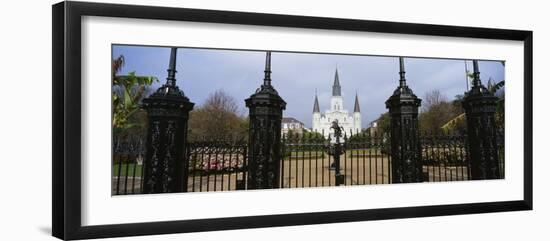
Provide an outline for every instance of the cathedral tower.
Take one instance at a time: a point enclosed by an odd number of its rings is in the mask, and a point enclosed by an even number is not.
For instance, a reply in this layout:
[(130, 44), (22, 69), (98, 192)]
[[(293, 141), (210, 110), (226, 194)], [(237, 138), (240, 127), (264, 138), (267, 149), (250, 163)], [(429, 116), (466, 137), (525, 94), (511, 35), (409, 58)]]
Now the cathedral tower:
[(356, 92), (354, 109), (353, 114), (349, 113), (344, 107), (343, 101), (342, 90), (339, 77), (338, 69), (336, 69), (332, 87), (332, 94), (330, 98), (330, 107), (322, 114), (320, 110), (318, 99), (317, 90), (315, 95), (312, 118), (312, 131), (324, 134), (325, 138), (330, 137), (332, 138), (333, 129), (331, 127), (333, 121), (338, 121), (338, 125), (342, 127), (348, 137), (361, 131), (361, 117), (358, 97)]
[(334, 82), (332, 88), (331, 106), (330, 109), (334, 112), (339, 112), (343, 110), (343, 99), (341, 93), (341, 88), (339, 80), (338, 70), (336, 69), (335, 73)]

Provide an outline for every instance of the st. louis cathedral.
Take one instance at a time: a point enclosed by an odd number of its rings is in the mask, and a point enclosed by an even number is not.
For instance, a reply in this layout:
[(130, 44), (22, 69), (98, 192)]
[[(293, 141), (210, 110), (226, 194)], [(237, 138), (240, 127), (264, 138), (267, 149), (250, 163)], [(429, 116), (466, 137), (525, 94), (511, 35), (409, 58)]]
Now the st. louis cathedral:
[(324, 134), (326, 138), (330, 136), (332, 139), (334, 130), (330, 128), (334, 120), (337, 120), (339, 125), (343, 128), (348, 137), (361, 131), (361, 117), (358, 97), (356, 92), (354, 110), (352, 115), (345, 109), (344, 109), (342, 93), (337, 69), (336, 69), (333, 86), (332, 87), (332, 95), (330, 101), (330, 109), (326, 110), (324, 114), (321, 114), (318, 99), (316, 93), (313, 110), (312, 127), (312, 131)]

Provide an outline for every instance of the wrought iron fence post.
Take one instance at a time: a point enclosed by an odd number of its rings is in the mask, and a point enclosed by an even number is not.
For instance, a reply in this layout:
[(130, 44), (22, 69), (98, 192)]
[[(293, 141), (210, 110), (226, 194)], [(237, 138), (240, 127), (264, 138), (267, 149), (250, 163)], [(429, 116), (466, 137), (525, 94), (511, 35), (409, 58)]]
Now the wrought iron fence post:
[(280, 177), (281, 147), (281, 127), (282, 113), (286, 106), (286, 102), (279, 96), (277, 92), (271, 84), (271, 51), (266, 52), (266, 59), (264, 83), (249, 98), (245, 100), (246, 105), (249, 109), (249, 149), (247, 189), (259, 189), (278, 188), (280, 183)]
[(340, 159), (340, 155), (344, 153), (344, 149), (340, 139), (342, 136), (342, 132), (344, 131), (342, 127), (338, 125), (338, 121), (336, 120), (332, 122), (332, 126), (330, 127), (335, 130), (334, 131), (335, 142), (333, 145), (333, 152), (332, 154), (334, 159), (335, 181), (335, 186), (338, 186), (344, 184), (345, 176), (346, 175), (341, 174)]
[(423, 182), (419, 136), (418, 115), (418, 111), (421, 101), (406, 84), (404, 64), (404, 60), (401, 56), (399, 59), (400, 65), (400, 84), (386, 102), (386, 106), (389, 110), (391, 123), (390, 130), (392, 179), (392, 183), (400, 183)]
[(236, 190), (245, 190), (246, 188), (246, 179), (247, 181), (246, 175), (248, 171), (247, 170), (247, 161), (248, 150), (246, 145), (245, 144), (244, 149), (242, 155), (243, 160), (242, 167), (242, 171), (241, 169), (242, 174), (242, 178), (240, 181), (237, 177), (239, 175), (236, 175), (236, 186)]
[(477, 60), (473, 60), (474, 72), (473, 84), (471, 88), (465, 95), (462, 105), (465, 110), (467, 125), (468, 145), (469, 149), (468, 152), (469, 156), (471, 179), (475, 180), (490, 179), (495, 179), (502, 178), (498, 163), (497, 132), (495, 122), (495, 118), (496, 106), (498, 98), (493, 95), (486, 87), (482, 85), (480, 78), (480, 74)]
[(145, 171), (143, 189), (144, 193), (159, 193), (182, 192), (187, 191), (188, 164), (185, 157), (187, 133), (188, 116), (194, 105), (177, 86), (175, 77), (176, 69), (176, 58), (177, 48), (172, 48), (171, 51), (167, 82), (155, 92), (143, 100), (143, 108), (147, 111), (148, 123), (145, 160), (144, 165)]

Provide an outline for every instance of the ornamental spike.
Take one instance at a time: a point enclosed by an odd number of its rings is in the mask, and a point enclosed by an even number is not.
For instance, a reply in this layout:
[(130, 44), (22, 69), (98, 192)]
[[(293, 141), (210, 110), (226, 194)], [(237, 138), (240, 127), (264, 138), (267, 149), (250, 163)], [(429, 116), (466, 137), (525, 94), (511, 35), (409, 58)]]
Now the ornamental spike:
[(176, 70), (176, 62), (177, 48), (171, 48), (171, 50), (169, 66), (168, 71), (167, 69), (168, 75), (166, 85), (167, 86), (175, 87), (176, 85), (176, 80), (175, 75), (177, 71)]

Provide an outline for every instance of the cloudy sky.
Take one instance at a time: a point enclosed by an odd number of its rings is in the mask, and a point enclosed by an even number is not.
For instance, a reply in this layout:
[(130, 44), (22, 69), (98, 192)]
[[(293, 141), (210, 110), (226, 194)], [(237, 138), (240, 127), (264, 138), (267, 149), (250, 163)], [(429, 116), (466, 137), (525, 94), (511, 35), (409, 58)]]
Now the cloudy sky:
[[(311, 121), (315, 90), (317, 89), (320, 107), (322, 112), (329, 108), (329, 104), (335, 69), (338, 68), (345, 108), (349, 111), (353, 111), (354, 95), (358, 93), (362, 115), (362, 127), (366, 128), (370, 122), (386, 111), (384, 103), (398, 84), (399, 61), (397, 57), (367, 56), (273, 52), (272, 57), (272, 83), (287, 104), (287, 108), (284, 112), (284, 117), (293, 117), (303, 122), (307, 127), (311, 127)], [(241, 114), (246, 115), (247, 110), (243, 102), (262, 84), (265, 59), (265, 52), (259, 51), (225, 50), (179, 48), (177, 56), (177, 84), (194, 103), (200, 106), (211, 92), (222, 89), (235, 98), (240, 106)], [(406, 81), (418, 97), (423, 98), (428, 91), (438, 90), (450, 99), (466, 91), (466, 82), (464, 61), (451, 59), (405, 58)], [(165, 82), (170, 52), (169, 48), (141, 46), (127, 46), (113, 45), (113, 58), (124, 55), (126, 63), (119, 74), (135, 71), (137, 75), (154, 76), (161, 81), (155, 84), (155, 89)], [(491, 77), (496, 82), (504, 79), (504, 66), (498, 61), (480, 61), (481, 80), (485, 83)], [(472, 62), (468, 61), (468, 69), (472, 71)]]

